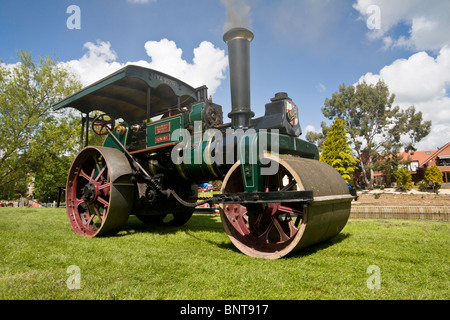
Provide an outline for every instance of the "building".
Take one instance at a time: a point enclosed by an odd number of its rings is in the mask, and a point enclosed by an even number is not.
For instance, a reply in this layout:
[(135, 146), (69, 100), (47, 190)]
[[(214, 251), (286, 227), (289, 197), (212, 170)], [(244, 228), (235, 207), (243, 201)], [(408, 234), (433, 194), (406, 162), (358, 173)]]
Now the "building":
[(443, 174), (443, 184), (450, 184), (450, 142), (444, 146), (440, 148), (426, 159), (422, 164), (420, 170), (424, 173), (427, 168), (434, 165), (437, 165)]
[(427, 160), (435, 154), (439, 150), (427, 150), (423, 151), (404, 152), (399, 154), (403, 159), (405, 161), (410, 160), (408, 161), (412, 161), (407, 165), (406, 169), (410, 172), (412, 176), (412, 180), (414, 184), (424, 179), (425, 170), (424, 165)]
[[(427, 168), (436, 164), (443, 174), (443, 180), (444, 184), (450, 184), (450, 142), (436, 150), (431, 150), (408, 152), (399, 153), (398, 156), (401, 156), (405, 160), (411, 161), (407, 168), (411, 173), (413, 183), (415, 184), (423, 179)], [(384, 173), (379, 171), (374, 171), (374, 186), (379, 186), (388, 184), (389, 182)], [(357, 181), (363, 183), (362, 174)]]

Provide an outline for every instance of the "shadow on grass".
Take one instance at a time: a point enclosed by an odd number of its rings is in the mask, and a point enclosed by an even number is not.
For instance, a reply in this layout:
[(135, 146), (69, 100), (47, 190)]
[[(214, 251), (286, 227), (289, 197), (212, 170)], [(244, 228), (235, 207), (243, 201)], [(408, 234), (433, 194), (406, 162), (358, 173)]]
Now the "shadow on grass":
[[(189, 236), (199, 241), (203, 241), (222, 249), (231, 250), (240, 253), (240, 251), (233, 245), (231, 241), (213, 241), (204, 237), (199, 236), (199, 232), (205, 231), (210, 232), (225, 234), (225, 231), (220, 220), (220, 216), (211, 214), (194, 214), (190, 220), (184, 226), (161, 226), (143, 223), (135, 216), (130, 216), (130, 217), (127, 223), (118, 234), (117, 234), (112, 237), (119, 237), (139, 233), (155, 233), (161, 235), (170, 234), (174, 234), (180, 231), (184, 232)], [(311, 255), (343, 241), (350, 237), (351, 233), (339, 233), (338, 235), (321, 243), (315, 244), (311, 246), (290, 254), (285, 258), (294, 257), (303, 257)]]
[(199, 233), (204, 231), (223, 234), (225, 235), (225, 231), (220, 220), (220, 216), (212, 214), (194, 214), (186, 224), (182, 226), (161, 226), (149, 224), (146, 224), (141, 221), (135, 216), (130, 216), (126, 225), (122, 227), (120, 232), (111, 237), (120, 237), (138, 233), (154, 233), (162, 235), (174, 234), (181, 231), (187, 235), (199, 241), (202, 241), (217, 246), (218, 248), (240, 252), (230, 241), (214, 241), (206, 238), (199, 235)]
[(316, 244), (313, 245), (290, 254), (288, 257), (303, 257), (311, 255), (316, 253), (329, 247), (337, 244), (345, 240), (351, 236), (351, 234), (349, 233), (339, 233), (339, 234), (335, 236), (332, 238), (320, 243)]
[(185, 224), (181, 226), (164, 226), (149, 224), (144, 223), (135, 216), (134, 215), (130, 216), (126, 224), (121, 228), (120, 233), (114, 236), (123, 236), (127, 234), (136, 233), (144, 233), (149, 232), (161, 234), (170, 234), (175, 233), (181, 230), (186, 231), (186, 230), (199, 231), (221, 232), (225, 232), (220, 221), (216, 221), (218, 216), (205, 214), (199, 214), (201, 215), (194, 214), (189, 221)]

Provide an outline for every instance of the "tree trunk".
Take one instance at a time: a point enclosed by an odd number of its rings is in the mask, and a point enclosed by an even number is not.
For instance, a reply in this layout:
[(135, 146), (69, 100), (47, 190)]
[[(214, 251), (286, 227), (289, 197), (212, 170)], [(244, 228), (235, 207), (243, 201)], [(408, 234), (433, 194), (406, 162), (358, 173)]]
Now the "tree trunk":
[(373, 190), (374, 188), (374, 174), (373, 169), (370, 169), (370, 177), (369, 186), (369, 190)]
[(369, 179), (368, 181), (366, 170), (364, 164), (362, 160), (360, 160), (361, 169), (362, 171), (365, 185), (368, 186), (369, 184)]

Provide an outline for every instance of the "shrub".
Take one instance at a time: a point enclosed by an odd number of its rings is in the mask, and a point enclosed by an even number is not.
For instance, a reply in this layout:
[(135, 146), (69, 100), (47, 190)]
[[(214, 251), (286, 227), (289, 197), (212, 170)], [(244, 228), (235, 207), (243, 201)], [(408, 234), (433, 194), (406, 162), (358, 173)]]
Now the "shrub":
[(396, 174), (396, 179), (398, 188), (404, 191), (406, 191), (411, 190), (413, 185), (412, 183), (412, 179), (411, 174), (408, 170), (402, 168), (398, 170)]
[(421, 180), (421, 181), (417, 183), (417, 185), (420, 191), (426, 191), (428, 188), (428, 184), (425, 180)]
[(426, 172), (425, 173), (425, 179), (432, 185), (434, 190), (437, 191), (440, 187), (440, 186), (443, 182), (443, 175), (438, 166), (434, 165), (432, 166), (427, 168)]

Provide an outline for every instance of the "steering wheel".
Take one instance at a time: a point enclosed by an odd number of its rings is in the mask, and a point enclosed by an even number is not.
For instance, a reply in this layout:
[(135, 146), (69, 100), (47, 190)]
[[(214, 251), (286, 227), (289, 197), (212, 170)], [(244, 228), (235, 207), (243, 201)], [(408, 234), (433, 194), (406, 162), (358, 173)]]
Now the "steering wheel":
[(111, 129), (109, 130), (113, 131), (115, 127), (115, 120), (106, 114), (101, 114), (103, 115), (96, 116), (93, 121), (92, 126), (93, 131), (98, 135), (104, 135), (108, 134), (108, 130), (106, 128)]

